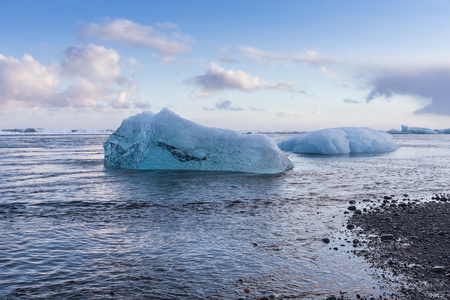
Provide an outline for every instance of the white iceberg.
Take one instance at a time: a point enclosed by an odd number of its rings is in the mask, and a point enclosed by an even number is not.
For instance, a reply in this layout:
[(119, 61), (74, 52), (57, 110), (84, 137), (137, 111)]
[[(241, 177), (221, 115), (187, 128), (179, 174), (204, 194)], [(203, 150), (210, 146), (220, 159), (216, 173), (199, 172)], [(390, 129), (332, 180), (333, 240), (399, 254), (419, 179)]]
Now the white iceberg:
[(418, 134), (436, 134), (439, 133), (435, 130), (427, 128), (421, 127), (410, 127), (405, 125), (401, 125), (401, 130), (403, 133)]
[(334, 155), (339, 154), (362, 153), (381, 153), (394, 151), (398, 149), (398, 146), (391, 136), (387, 133), (364, 127), (343, 127), (341, 128), (334, 128), (315, 131), (298, 135), (278, 143), (279, 148), (286, 151), (292, 151), (297, 153)]
[(104, 163), (105, 167), (151, 170), (157, 169), (174, 170), (192, 170), (229, 171), (268, 174), (280, 173), (292, 168), (292, 164), (286, 156), (268, 136), (261, 134), (243, 134), (230, 130), (206, 127), (182, 118), (164, 107), (159, 113), (145, 112), (125, 119), (120, 126), (108, 139), (104, 144)]

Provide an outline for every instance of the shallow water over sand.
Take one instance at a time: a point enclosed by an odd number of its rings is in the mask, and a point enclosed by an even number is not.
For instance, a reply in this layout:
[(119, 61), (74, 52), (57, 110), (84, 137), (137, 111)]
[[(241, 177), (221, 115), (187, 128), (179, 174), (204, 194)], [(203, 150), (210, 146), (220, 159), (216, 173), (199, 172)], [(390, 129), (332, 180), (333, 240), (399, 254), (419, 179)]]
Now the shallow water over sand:
[[(0, 137), (0, 298), (77, 298), (232, 299), (242, 297), (253, 298), (273, 294), (309, 299), (321, 299), (344, 290), (349, 296), (357, 294), (377, 294), (381, 292), (367, 265), (360, 259), (347, 252), (354, 248), (344, 241), (336, 245), (322, 243), (322, 237), (337, 236), (342, 227), (349, 200), (379, 200), (383, 196), (408, 194), (412, 197), (430, 197), (432, 193), (446, 191), (450, 174), (450, 135), (397, 135), (393, 137), (404, 146), (395, 152), (382, 155), (334, 156), (308, 156), (288, 153), (295, 169), (280, 175), (256, 175), (224, 173), (109, 170), (104, 168), (102, 143), (108, 137), (103, 135), (13, 135)], [(287, 138), (289, 134), (270, 134), (277, 141)], [(330, 248), (338, 246), (339, 252)]]

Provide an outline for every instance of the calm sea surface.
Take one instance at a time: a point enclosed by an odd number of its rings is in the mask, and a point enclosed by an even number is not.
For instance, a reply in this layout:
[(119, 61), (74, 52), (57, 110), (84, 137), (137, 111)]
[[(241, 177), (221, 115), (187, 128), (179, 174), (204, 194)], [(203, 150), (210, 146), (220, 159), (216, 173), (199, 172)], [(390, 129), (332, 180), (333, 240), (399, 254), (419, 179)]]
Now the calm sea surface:
[[(346, 296), (378, 294), (386, 291), (373, 276), (374, 271), (365, 262), (351, 254), (352, 247), (342, 232), (349, 200), (356, 200), (361, 207), (363, 199), (378, 202), (383, 196), (408, 194), (412, 198), (430, 198), (435, 192), (449, 192), (450, 164), (450, 135), (394, 135), (401, 147), (397, 152), (381, 155), (308, 156), (288, 153), (295, 169), (280, 175), (255, 175), (227, 173), (110, 170), (104, 168), (102, 142), (107, 139), (107, 135), (20, 135), (0, 135), (0, 298), (11, 299), (43, 298), (70, 299), (252, 299), (270, 295), (308, 299), (323, 299), (332, 294), (339, 295), (339, 291), (347, 292)], [(286, 134), (269, 134), (277, 142), (292, 135)], [(334, 238), (330, 244), (322, 243), (324, 237)]]

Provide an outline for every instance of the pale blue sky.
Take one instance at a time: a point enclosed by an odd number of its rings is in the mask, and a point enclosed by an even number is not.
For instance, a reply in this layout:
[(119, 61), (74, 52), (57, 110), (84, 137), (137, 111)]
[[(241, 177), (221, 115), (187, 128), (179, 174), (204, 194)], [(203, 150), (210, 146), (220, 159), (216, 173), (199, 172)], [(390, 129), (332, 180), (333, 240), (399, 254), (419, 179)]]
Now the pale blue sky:
[(242, 130), (308, 130), (340, 126), (368, 126), (380, 129), (400, 128), (400, 124), (438, 128), (450, 128), (450, 1), (177, 1), (37, 1), (3, 0), (0, 5), (0, 128), (21, 128), (25, 127), (117, 129), (122, 119), (145, 110), (158, 111), (165, 106), (182, 116), (205, 125)]

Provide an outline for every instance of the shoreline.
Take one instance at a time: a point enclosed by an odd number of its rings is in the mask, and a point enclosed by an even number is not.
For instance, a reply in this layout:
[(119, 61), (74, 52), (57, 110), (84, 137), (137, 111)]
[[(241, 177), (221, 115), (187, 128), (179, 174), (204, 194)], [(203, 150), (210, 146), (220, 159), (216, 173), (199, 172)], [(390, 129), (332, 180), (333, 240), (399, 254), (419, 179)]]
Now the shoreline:
[[(385, 295), (386, 299), (450, 299), (450, 196), (442, 194), (433, 196), (431, 201), (426, 200), (410, 199), (407, 194), (400, 197), (390, 196), (384, 196), (382, 204), (374, 203), (363, 209), (363, 213), (353, 205), (348, 209), (355, 212), (347, 220), (347, 230), (349, 234), (354, 236), (353, 243), (353, 254), (362, 257), (374, 267), (380, 271), (380, 282), (393, 292)], [(361, 299), (383, 299), (381, 296), (377, 298), (370, 296)]]

